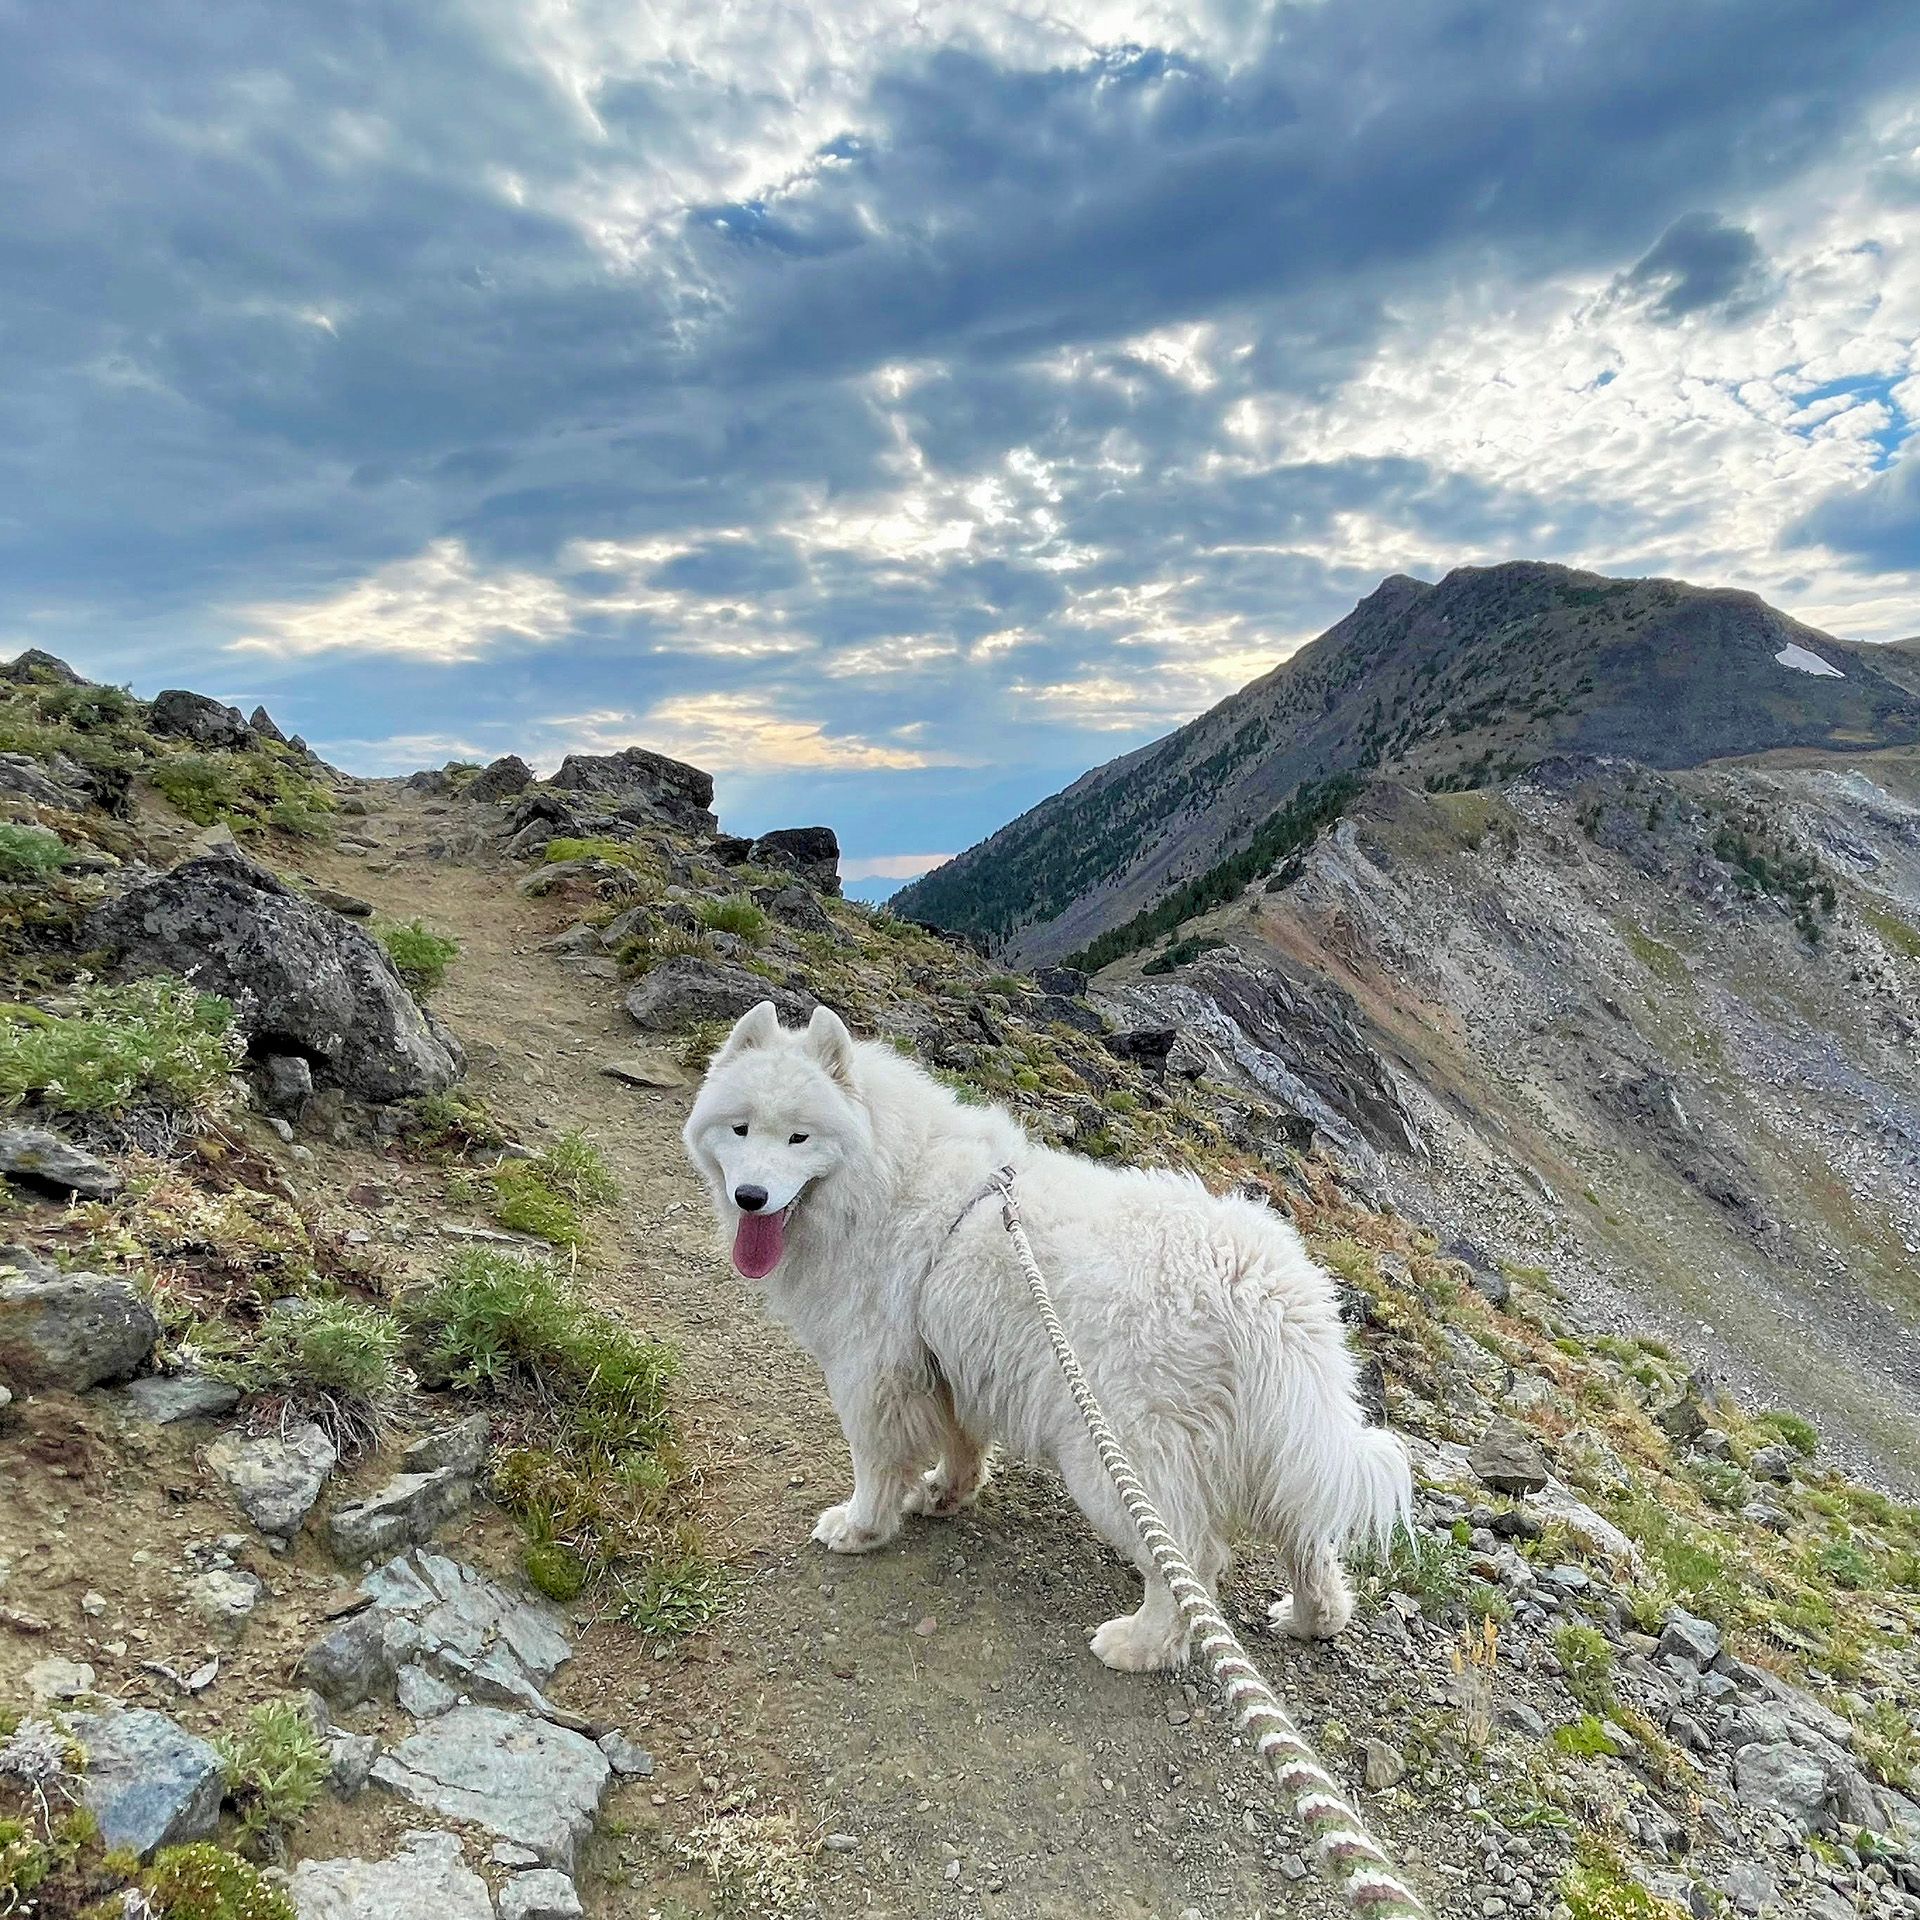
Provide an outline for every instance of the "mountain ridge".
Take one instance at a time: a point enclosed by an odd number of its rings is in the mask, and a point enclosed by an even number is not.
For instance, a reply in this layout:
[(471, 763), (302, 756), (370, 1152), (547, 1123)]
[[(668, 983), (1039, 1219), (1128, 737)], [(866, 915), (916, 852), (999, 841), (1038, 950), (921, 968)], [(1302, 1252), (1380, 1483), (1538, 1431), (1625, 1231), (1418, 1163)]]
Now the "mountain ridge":
[(1436, 583), (1392, 574), (1316, 640), (1177, 730), (1098, 767), (893, 897), (896, 911), (979, 937), (1018, 961), (1051, 960), (1073, 951), (1241, 848), (1305, 781), (1381, 771), (1438, 789), (1480, 785), (1556, 753), (1624, 754), (1653, 767), (1681, 767), (1784, 747), (1863, 747), (1920, 741), (1920, 650), (1845, 642), (1782, 613), (1749, 591), (1658, 579), (1618, 580), (1541, 561), (1455, 569)]

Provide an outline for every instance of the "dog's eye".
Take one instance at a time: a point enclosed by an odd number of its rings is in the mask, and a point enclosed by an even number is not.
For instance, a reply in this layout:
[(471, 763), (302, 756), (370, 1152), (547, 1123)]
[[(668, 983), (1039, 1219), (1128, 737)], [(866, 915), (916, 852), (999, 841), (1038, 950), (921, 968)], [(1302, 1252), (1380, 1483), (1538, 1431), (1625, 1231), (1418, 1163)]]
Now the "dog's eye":
[(789, 1138), (789, 1145), (802, 1144), (808, 1140), (809, 1135), (805, 1133), (792, 1133)]
[(732, 1130), (735, 1135), (745, 1137), (749, 1131), (747, 1123), (741, 1123), (733, 1126)]

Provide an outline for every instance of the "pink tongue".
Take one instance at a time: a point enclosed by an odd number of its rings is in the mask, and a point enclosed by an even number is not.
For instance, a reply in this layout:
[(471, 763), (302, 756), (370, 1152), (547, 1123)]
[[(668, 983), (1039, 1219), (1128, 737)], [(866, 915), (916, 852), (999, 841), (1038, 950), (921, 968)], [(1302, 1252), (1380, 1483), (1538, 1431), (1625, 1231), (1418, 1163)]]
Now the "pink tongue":
[(740, 1220), (733, 1249), (733, 1264), (743, 1277), (755, 1279), (765, 1277), (777, 1264), (783, 1253), (786, 1213), (783, 1208), (780, 1212), (743, 1214)]

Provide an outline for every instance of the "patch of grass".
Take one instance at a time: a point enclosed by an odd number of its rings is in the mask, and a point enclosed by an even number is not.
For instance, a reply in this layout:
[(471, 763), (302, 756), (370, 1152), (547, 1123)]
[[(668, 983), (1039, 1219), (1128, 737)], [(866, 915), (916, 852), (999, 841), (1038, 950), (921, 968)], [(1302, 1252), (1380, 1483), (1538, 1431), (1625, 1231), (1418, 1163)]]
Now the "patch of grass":
[(493, 1216), (503, 1227), (576, 1251), (588, 1240), (587, 1214), (615, 1205), (620, 1197), (618, 1185), (598, 1148), (577, 1129), (562, 1136), (552, 1147), (532, 1159), (502, 1161), (484, 1177)]
[(21, 1005), (0, 1007), (0, 1110), (31, 1102), (49, 1113), (123, 1115), (138, 1106), (158, 1106), (182, 1113), (215, 1114), (231, 1102), (230, 1080), (244, 1052), (228, 1003), (167, 976), (155, 976), (122, 986), (83, 985), (67, 1011), (56, 1016)]
[(154, 787), (182, 814), (197, 825), (208, 826), (246, 816), (248, 798), (237, 764), (230, 755), (184, 752), (163, 759), (151, 769), (149, 777)]
[(1554, 1651), (1562, 1666), (1564, 1682), (1573, 1700), (1593, 1714), (1612, 1712), (1616, 1703), (1613, 1650), (1603, 1635), (1593, 1628), (1572, 1624), (1560, 1627), (1553, 1636)]
[(724, 1911), (776, 1917), (799, 1911), (811, 1901), (811, 1863), (821, 1844), (790, 1813), (752, 1814), (737, 1812), (714, 1816), (697, 1828), (679, 1847), (684, 1858), (701, 1868), (716, 1888)]
[(376, 929), (376, 935), (402, 979), (418, 995), (430, 994), (444, 984), (448, 968), (461, 951), (457, 940), (433, 931), (417, 918), (410, 921), (386, 924)]
[(1688, 1920), (1682, 1908), (1654, 1894), (1631, 1877), (1622, 1859), (1604, 1842), (1590, 1834), (1582, 1834), (1575, 1843), (1575, 1859), (1562, 1883), (1562, 1898), (1576, 1920)]
[(227, 1790), (246, 1836), (273, 1844), (311, 1808), (325, 1785), (331, 1765), (328, 1749), (301, 1702), (288, 1698), (260, 1703), (249, 1710), (239, 1730), (218, 1740)]
[(414, 1383), (402, 1360), (406, 1335), (396, 1319), (381, 1310), (338, 1299), (322, 1299), (270, 1315), (256, 1340), (237, 1350), (209, 1356), (203, 1370), (249, 1393), (279, 1395), (318, 1422), (343, 1453), (350, 1456), (366, 1450), (391, 1426)]
[(506, 1136), (477, 1096), (436, 1091), (405, 1104), (399, 1139), (405, 1150), (427, 1160), (461, 1159), (476, 1151), (498, 1148), (506, 1144)]
[(531, 1163), (554, 1189), (584, 1208), (609, 1208), (620, 1203), (621, 1190), (601, 1150), (579, 1129), (570, 1129)]
[(1623, 937), (1629, 949), (1645, 968), (1665, 985), (1679, 987), (1687, 984), (1689, 976), (1684, 959), (1677, 951), (1636, 928), (1628, 927), (1623, 930)]
[(11, 882), (31, 882), (44, 881), (62, 868), (71, 857), (70, 851), (59, 835), (41, 827), (0, 823), (0, 880)]
[(530, 1584), (541, 1594), (559, 1603), (566, 1604), (579, 1597), (589, 1581), (589, 1568), (570, 1550), (554, 1541), (529, 1541), (522, 1557), (523, 1569)]
[(295, 1910), (288, 1892), (265, 1879), (252, 1865), (212, 1842), (202, 1842), (161, 1850), (144, 1880), (144, 1891), (162, 1920), (294, 1920)]
[(613, 1607), (616, 1617), (652, 1641), (683, 1639), (707, 1626), (719, 1615), (733, 1587), (728, 1570), (696, 1554), (654, 1565), (640, 1578), (622, 1583)]
[(1863, 905), (1860, 910), (1862, 916), (1881, 938), (1886, 945), (1907, 958), (1920, 960), (1920, 930), (1892, 913)]
[(756, 945), (764, 938), (769, 920), (764, 911), (745, 894), (698, 901), (694, 909), (697, 918), (708, 930), (728, 933)]
[(1756, 1415), (1753, 1423), (1789, 1446), (1804, 1458), (1810, 1458), (1818, 1452), (1819, 1438), (1817, 1428), (1802, 1416), (1780, 1409), (1767, 1409)]
[(1707, 1503), (1725, 1512), (1739, 1512), (1752, 1497), (1752, 1482), (1744, 1471), (1732, 1462), (1708, 1460), (1688, 1463), (1687, 1471)]
[(1876, 1569), (1872, 1558), (1851, 1540), (1837, 1539), (1822, 1544), (1813, 1554), (1810, 1573), (1848, 1591), (1859, 1591), (1875, 1586)]
[(1606, 1732), (1598, 1716), (1587, 1712), (1574, 1721), (1552, 1728), (1551, 1737), (1555, 1750), (1567, 1757), (1585, 1758), (1616, 1757), (1619, 1750)]
[(1451, 1534), (1433, 1535), (1403, 1528), (1395, 1532), (1385, 1553), (1369, 1544), (1350, 1554), (1348, 1564), (1364, 1596), (1377, 1605), (1388, 1591), (1400, 1591), (1420, 1599), (1424, 1611), (1436, 1614), (1463, 1597), (1467, 1588), (1468, 1546)]
[(1191, 936), (1171, 943), (1142, 966), (1143, 973), (1156, 976), (1171, 973), (1209, 952), (1223, 949), (1228, 944), (1220, 939), (1208, 936)]

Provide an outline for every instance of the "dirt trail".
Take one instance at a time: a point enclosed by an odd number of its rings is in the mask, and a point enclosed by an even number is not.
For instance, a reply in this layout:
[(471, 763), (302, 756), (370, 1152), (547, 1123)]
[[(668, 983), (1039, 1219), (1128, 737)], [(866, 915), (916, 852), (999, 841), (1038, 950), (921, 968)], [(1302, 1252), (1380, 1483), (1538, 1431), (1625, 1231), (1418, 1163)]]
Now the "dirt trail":
[[(568, 918), (558, 902), (521, 898), (502, 864), (427, 858), (459, 815), (384, 787), (369, 818), (342, 824), (374, 851), (339, 850), (312, 863), (323, 877), (457, 936), (464, 949), (435, 1005), (471, 1051), (471, 1083), (528, 1138), (577, 1124), (607, 1153), (629, 1199), (591, 1283), (607, 1305), (679, 1349), (683, 1419), (716, 1546), (743, 1574), (738, 1602), (720, 1625), (681, 1652), (655, 1659), (626, 1629), (602, 1624), (585, 1634), (564, 1695), (651, 1743), (660, 1771), (616, 1801), (585, 1884), (598, 1911), (635, 1920), (719, 1911), (1152, 1917), (1334, 1913), (1318, 1883), (1298, 1880), (1297, 1835), (1280, 1822), (1247, 1757), (1232, 1750), (1217, 1703), (1185, 1676), (1122, 1677), (1097, 1665), (1084, 1645), (1093, 1625), (1134, 1603), (1131, 1577), (1095, 1539), (1049, 1475), (1019, 1468), (998, 1479), (977, 1511), (948, 1522), (914, 1521), (896, 1543), (863, 1559), (830, 1556), (807, 1540), (814, 1513), (846, 1493), (846, 1449), (814, 1364), (768, 1321), (713, 1247), (707, 1210), (677, 1144), (688, 1094), (634, 1092), (599, 1071), (638, 1043), (614, 982), (584, 976), (537, 945)], [(812, 1862), (812, 1894), (787, 1907), (750, 1897), (729, 1908), (678, 1855), (677, 1842), (749, 1793), (752, 1813), (792, 1812), (804, 1839), (834, 1837)], [(1353, 1740), (1404, 1731), (1403, 1706), (1434, 1697), (1401, 1641), (1408, 1697), (1366, 1697), (1337, 1646), (1302, 1649), (1259, 1637), (1270, 1673), (1311, 1730), (1336, 1711)], [(1253, 1618), (1275, 1590), (1268, 1564), (1243, 1564), (1231, 1598)], [(1442, 1844), (1455, 1861), (1470, 1847), (1464, 1832)]]

